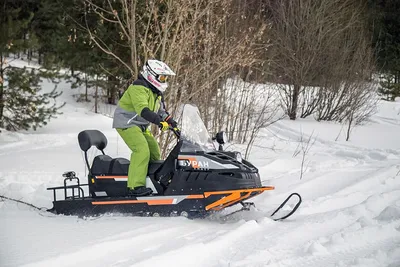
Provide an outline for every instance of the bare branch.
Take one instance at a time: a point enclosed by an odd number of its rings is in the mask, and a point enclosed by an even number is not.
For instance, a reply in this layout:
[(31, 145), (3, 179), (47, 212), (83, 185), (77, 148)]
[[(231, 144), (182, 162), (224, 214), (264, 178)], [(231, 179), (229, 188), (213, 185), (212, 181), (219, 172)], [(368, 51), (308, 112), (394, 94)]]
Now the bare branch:
[[(110, 0), (107, 0), (111, 11), (115, 17), (116, 17), (121, 29), (126, 37), (127, 37), (129, 41), (131, 41), (131, 37), (126, 31), (125, 27), (121, 21), (117, 10), (114, 9)], [(120, 0), (123, 2), (128, 1), (126, 0)], [(136, 0), (135, 3), (136, 5)]]
[(316, 137), (314, 137), (314, 131), (313, 131), (306, 141), (305, 139), (304, 141), (304, 136), (302, 132), (301, 131), (300, 139), (298, 145), (293, 154), (293, 157), (297, 157), (301, 152), (302, 156), (301, 163), (300, 176), (300, 180), (303, 178), (304, 174), (307, 170), (308, 168), (309, 162), (307, 162), (306, 157), (308, 154), (310, 150), (315, 143), (316, 141)]

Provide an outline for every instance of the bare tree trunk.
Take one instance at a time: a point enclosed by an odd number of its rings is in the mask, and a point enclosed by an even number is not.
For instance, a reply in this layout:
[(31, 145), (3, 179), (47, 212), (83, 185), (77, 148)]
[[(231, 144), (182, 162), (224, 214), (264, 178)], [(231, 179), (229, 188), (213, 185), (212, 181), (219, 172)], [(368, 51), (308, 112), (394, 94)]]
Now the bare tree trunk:
[(0, 50), (0, 128), (4, 127), (3, 126), (3, 115), (4, 105), (3, 101), (4, 93), (4, 89), (3, 85), (4, 81), (4, 68), (3, 70), (4, 61), (3, 54)]
[(117, 80), (116, 78), (110, 75), (108, 77), (107, 92), (108, 100), (108, 104), (116, 104), (115, 98), (116, 92), (115, 93), (116, 84), (115, 84)]
[[(131, 11), (130, 13), (132, 17), (130, 22), (131, 28), (130, 36), (132, 38), (130, 42), (131, 50), (131, 63), (133, 67), (134, 73), (136, 75), (140, 74), (139, 73), (138, 68), (138, 55), (136, 45), (136, 8), (137, 2), (138, 1), (134, 0), (134, 3), (130, 3), (131, 5)], [(127, 13), (126, 16), (129, 16)]]
[(96, 79), (95, 92), (95, 113), (98, 113), (98, 75), (96, 75)]
[(294, 84), (293, 87), (293, 93), (291, 101), (291, 104), (289, 112), (289, 117), (291, 120), (295, 120), (297, 116), (297, 111), (299, 95), (300, 90), (301, 86), (297, 84)]
[[(168, 25), (170, 25), (170, 16), (171, 12), (169, 8), (166, 15), (165, 14), (166, 20), (165, 25), (163, 31), (162, 41), (162, 45), (161, 49), (160, 58), (161, 60), (165, 60), (166, 48), (166, 46), (168, 38)], [(171, 6), (171, 0), (169, 2), (169, 6)]]
[(246, 122), (249, 116), (251, 116), (250, 112), (251, 108), (249, 104), (249, 96), (251, 93), (249, 88), (246, 88), (244, 92), (246, 95), (245, 102), (245, 107), (244, 107), (242, 112), (240, 112), (241, 117), (240, 130), (242, 136), (241, 137), (241, 143), (247, 142), (246, 141), (246, 131), (247, 125), (246, 127)]
[(85, 102), (86, 102), (90, 101), (88, 99), (88, 75), (86, 70), (85, 73)]
[(38, 64), (41, 65), (42, 63), (42, 56), (43, 56), (40, 49), (38, 51)]
[(353, 121), (353, 114), (351, 113), (349, 117), (348, 124), (347, 132), (346, 137), (346, 141), (348, 141), (349, 140), (352, 127)]

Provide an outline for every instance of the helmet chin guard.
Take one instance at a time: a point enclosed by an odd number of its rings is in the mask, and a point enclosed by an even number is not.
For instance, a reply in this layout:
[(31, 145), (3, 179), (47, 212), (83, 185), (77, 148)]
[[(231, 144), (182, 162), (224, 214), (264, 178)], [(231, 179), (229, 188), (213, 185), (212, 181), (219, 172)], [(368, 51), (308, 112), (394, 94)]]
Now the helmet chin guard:
[(168, 85), (167, 80), (168, 76), (174, 76), (176, 75), (167, 64), (161, 61), (157, 60), (148, 60), (143, 67), (143, 69), (141, 72), (142, 76), (151, 84), (158, 90), (162, 93), (167, 89)]

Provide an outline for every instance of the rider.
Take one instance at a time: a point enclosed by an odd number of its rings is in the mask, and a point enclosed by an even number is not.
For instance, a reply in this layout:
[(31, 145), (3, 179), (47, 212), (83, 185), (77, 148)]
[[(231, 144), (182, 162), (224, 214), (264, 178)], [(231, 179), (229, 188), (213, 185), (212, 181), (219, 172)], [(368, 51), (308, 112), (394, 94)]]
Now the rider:
[(177, 129), (177, 123), (165, 109), (163, 97), (163, 93), (168, 87), (167, 80), (168, 76), (174, 76), (175, 74), (168, 65), (161, 61), (152, 59), (146, 62), (137, 80), (134, 81), (123, 94), (114, 113), (113, 122), (113, 128), (115, 128), (132, 152), (128, 174), (128, 196), (144, 196), (152, 193), (152, 189), (145, 187), (149, 161), (160, 160), (160, 149), (158, 143), (151, 133), (148, 126), (152, 123), (157, 125), (162, 131), (166, 131), (171, 127)]

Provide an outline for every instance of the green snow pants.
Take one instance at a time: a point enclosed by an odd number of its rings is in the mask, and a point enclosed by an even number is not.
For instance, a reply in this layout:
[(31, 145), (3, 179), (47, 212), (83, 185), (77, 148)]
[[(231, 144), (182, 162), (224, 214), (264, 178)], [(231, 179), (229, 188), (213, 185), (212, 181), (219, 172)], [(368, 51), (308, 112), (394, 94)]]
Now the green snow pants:
[(148, 168), (149, 161), (160, 160), (160, 149), (158, 144), (156, 140), (149, 130), (147, 128), (144, 132), (139, 126), (135, 126), (125, 129), (116, 129), (119, 134), (125, 142), (132, 152), (130, 160), (130, 164), (128, 174), (128, 181), (127, 186), (132, 189), (135, 187), (142, 186), (146, 186), (146, 179)]

